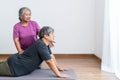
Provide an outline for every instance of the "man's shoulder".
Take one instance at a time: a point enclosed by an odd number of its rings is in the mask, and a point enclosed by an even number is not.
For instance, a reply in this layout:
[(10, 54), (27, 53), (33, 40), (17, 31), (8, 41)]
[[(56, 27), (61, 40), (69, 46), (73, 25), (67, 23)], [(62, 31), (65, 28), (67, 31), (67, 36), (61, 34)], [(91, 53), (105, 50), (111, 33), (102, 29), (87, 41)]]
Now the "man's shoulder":
[(38, 39), (35, 43), (36, 46), (39, 47), (43, 48), (47, 47), (45, 43), (40, 39)]

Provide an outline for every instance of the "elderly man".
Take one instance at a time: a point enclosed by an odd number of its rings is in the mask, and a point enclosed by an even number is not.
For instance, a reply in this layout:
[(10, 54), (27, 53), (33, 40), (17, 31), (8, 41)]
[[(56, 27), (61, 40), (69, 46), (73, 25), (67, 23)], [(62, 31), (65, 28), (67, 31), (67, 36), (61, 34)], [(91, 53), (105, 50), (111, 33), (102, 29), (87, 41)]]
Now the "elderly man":
[(0, 75), (9, 76), (19, 76), (26, 75), (30, 73), (36, 69), (37, 69), (40, 64), (44, 61), (45, 61), (50, 68), (56, 75), (56, 76), (62, 78), (66, 78), (70, 76), (66, 74), (62, 74), (58, 71), (62, 70), (66, 70), (58, 66), (55, 58), (53, 54), (52, 54), (50, 49), (49, 46), (53, 41), (54, 43), (54, 29), (50, 27), (46, 26), (45, 26), (40, 30), (39, 35), (39, 39), (31, 46), (27, 49), (21, 54), (14, 54), (7, 59), (7, 61), (1, 62), (0, 65)]

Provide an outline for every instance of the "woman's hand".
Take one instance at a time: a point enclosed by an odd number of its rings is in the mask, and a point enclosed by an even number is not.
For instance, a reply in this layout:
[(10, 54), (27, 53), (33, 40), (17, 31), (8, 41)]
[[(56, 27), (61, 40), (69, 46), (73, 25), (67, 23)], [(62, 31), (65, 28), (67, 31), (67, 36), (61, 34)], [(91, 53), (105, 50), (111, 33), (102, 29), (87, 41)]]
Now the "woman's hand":
[(23, 50), (22, 50), (17, 53), (21, 54), (25, 51)]
[(55, 41), (51, 42), (49, 45), (50, 47), (54, 47), (54, 45)]

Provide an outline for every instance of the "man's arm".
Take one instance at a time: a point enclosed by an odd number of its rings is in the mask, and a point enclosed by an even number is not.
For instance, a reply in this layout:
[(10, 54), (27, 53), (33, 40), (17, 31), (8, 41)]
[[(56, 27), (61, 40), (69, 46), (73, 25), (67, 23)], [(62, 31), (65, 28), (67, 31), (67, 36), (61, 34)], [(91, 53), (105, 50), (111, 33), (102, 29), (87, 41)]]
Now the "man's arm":
[(60, 67), (57, 63), (57, 62), (55, 57), (52, 53), (51, 56), (55, 63), (59, 71), (64, 71), (68, 70), (68, 69)]
[(62, 78), (69, 78), (69, 75), (65, 74), (61, 74), (58, 69), (53, 59), (51, 58), (52, 59), (48, 60), (45, 61), (53, 72), (59, 77)]

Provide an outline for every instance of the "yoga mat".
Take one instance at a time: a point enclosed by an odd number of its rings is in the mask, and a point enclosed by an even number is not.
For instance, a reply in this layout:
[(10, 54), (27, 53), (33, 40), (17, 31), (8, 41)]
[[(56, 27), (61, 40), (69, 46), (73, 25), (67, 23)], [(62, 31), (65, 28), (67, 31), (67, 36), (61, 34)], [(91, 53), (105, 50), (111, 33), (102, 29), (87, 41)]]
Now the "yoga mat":
[(31, 73), (30, 74), (18, 77), (12, 77), (0, 76), (0, 80), (76, 80), (77, 77), (73, 69), (71, 69), (67, 71), (62, 71), (64, 72), (61, 71), (59, 72), (70, 75), (72, 77), (68, 78), (60, 78), (56, 77), (56, 75), (51, 71), (53, 70), (47, 69), (38, 69), (36, 70)]

